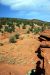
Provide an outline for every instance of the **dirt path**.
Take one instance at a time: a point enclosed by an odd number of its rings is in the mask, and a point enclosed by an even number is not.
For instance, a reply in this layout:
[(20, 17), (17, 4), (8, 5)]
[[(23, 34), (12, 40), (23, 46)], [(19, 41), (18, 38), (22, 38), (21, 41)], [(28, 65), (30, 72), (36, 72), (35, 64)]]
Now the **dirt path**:
[[(24, 35), (24, 39), (21, 40), (20, 38), (17, 42), (18, 43), (11, 44), (13, 43), (9, 43), (4, 45), (0, 47), (0, 61), (4, 61), (3, 64), (0, 64), (0, 75), (26, 75), (27, 72), (34, 68), (35, 68), (36, 62), (38, 61), (38, 57), (37, 57), (35, 52), (40, 45), (40, 43), (36, 38), (35, 39), (33, 35), (28, 35), (30, 36)], [(10, 63), (8, 64), (4, 64), (4, 62), (6, 63)], [(14, 65), (9, 65), (12, 64)]]

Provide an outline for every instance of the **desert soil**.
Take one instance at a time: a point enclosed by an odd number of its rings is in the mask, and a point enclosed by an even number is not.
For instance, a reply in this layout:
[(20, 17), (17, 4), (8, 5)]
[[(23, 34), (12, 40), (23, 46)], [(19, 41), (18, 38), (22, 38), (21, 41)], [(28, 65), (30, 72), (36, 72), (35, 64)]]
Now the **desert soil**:
[[(3, 39), (1, 40), (4, 44), (3, 46), (0, 46), (0, 61), (1, 63), (0, 63), (0, 75), (26, 75), (28, 71), (29, 71), (34, 68), (35, 70), (36, 63), (39, 60), (36, 54), (35, 54), (35, 51), (38, 49), (39, 46), (40, 46), (40, 42), (37, 40), (37, 37), (33, 36), (33, 34), (25, 35), (26, 34), (22, 35), (19, 40), (18, 39), (16, 43), (13, 44), (8, 42), (8, 38), (4, 38), (2, 37)], [(4, 43), (5, 40), (7, 41)], [(7, 39), (7, 40), (6, 39)]]

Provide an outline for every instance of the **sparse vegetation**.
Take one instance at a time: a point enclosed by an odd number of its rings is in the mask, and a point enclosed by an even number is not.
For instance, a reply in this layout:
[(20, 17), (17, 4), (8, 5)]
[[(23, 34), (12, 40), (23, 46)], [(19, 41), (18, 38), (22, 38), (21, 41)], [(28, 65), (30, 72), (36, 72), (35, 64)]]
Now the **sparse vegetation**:
[(14, 33), (15, 29), (13, 25), (11, 26), (7, 25), (7, 27), (6, 25), (4, 31), (12, 33), (11, 32), (13, 31)]
[(29, 34), (30, 32), (28, 29), (27, 33)]
[(42, 29), (38, 28), (34, 28), (33, 32), (35, 33), (33, 34), (36, 34), (42, 31)]
[(26, 29), (26, 25), (24, 24), (22, 28), (25, 29)]
[[(26, 29), (26, 25), (28, 25), (31, 26), (31, 29), (30, 30), (31, 32), (34, 32), (33, 29), (35, 30), (35, 32), (39, 32), (39, 29), (36, 29), (36, 27), (35, 27), (36, 24), (37, 26), (41, 26), (43, 32), (43, 30), (45, 30), (45, 29), (50, 29), (50, 22), (45, 22), (45, 21), (37, 20), (37, 19), (33, 19), (33, 20), (27, 20), (27, 19), (16, 19), (16, 18), (0, 18), (0, 33), (2, 31), (3, 26), (5, 26), (5, 29), (4, 30), (5, 32), (10, 32), (11, 33), (11, 32), (15, 32), (15, 26), (14, 25), (18, 26), (20, 28), (20, 25), (23, 24), (23, 27), (21, 28)], [(8, 25), (6, 26), (6, 24)], [(3, 26), (2, 26), (3, 25)], [(40, 27), (39, 27), (40, 28)], [(34, 28), (35, 28), (35, 29)], [(41, 30), (40, 31), (41, 31)]]
[(18, 40), (16, 39), (19, 39), (19, 34), (18, 33), (16, 34), (15, 35), (10, 37), (9, 41), (10, 43), (14, 43)]
[(0, 42), (0, 46), (3, 46), (5, 44), (1, 43)]
[(18, 23), (15, 25), (18, 26), (20, 29), (20, 24)]
[(16, 39), (19, 39), (19, 34), (18, 33), (15, 35)]
[(16, 41), (16, 37), (15, 36), (11, 36), (9, 40), (10, 43), (15, 43)]

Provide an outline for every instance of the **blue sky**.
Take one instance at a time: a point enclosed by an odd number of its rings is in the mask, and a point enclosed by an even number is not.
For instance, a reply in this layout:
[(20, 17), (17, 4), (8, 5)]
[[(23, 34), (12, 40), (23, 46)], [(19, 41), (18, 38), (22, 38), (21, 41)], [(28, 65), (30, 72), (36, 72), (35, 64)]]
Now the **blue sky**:
[(38, 19), (46, 21), (50, 21), (50, 0), (0, 0), (0, 17), (9, 17), (14, 18), (12, 17), (17, 18), (31, 19)]

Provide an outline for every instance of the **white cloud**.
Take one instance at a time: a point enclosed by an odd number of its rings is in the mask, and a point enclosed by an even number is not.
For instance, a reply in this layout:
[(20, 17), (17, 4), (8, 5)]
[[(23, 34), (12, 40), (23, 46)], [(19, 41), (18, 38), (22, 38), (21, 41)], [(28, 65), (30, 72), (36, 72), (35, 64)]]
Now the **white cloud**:
[(13, 10), (16, 10), (27, 11), (25, 10), (29, 11), (27, 10), (34, 11), (44, 11), (42, 12), (47, 11), (49, 12), (50, 10), (50, 1), (48, 0), (1, 0), (0, 3), (8, 6)]
[(0, 3), (6, 5), (10, 6), (10, 8), (17, 10), (19, 7), (19, 10), (23, 8), (25, 9), (25, 8), (30, 9), (34, 10), (32, 9), (36, 8), (40, 7), (39, 8), (41, 7), (42, 8), (40, 9), (45, 8), (49, 10), (50, 2), (49, 0), (1, 0)]
[[(14, 14), (16, 18), (17, 15), (17, 17), (28, 18), (37, 18), (45, 20), (46, 18), (46, 20), (50, 20), (50, 0), (0, 0), (0, 4), (2, 4), (10, 7), (11, 10), (18, 10), (16, 11), (15, 11), (11, 14), (15, 13), (14, 12), (16, 13)], [(7, 9), (3, 8), (4, 9), (6, 10)], [(12, 15), (12, 16), (13, 16), (14, 15)]]

